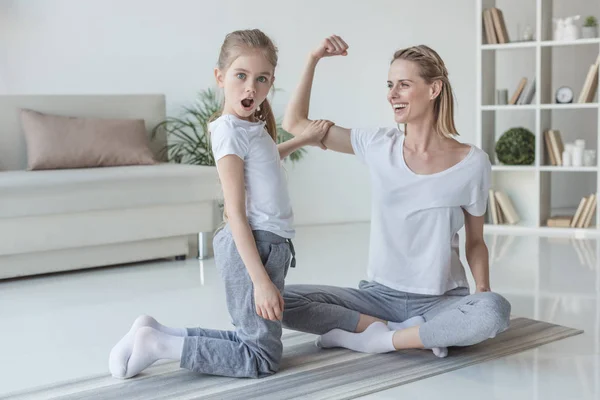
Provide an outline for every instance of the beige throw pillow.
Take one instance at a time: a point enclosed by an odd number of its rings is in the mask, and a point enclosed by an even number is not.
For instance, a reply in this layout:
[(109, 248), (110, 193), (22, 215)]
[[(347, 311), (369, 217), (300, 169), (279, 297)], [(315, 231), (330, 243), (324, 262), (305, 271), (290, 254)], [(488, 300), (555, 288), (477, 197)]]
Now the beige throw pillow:
[(21, 116), (23, 130), (27, 145), (28, 163), (28, 170), (58, 169), (157, 164), (148, 145), (148, 140), (143, 119), (106, 119), (69, 117), (45, 114), (30, 110), (22, 109)]

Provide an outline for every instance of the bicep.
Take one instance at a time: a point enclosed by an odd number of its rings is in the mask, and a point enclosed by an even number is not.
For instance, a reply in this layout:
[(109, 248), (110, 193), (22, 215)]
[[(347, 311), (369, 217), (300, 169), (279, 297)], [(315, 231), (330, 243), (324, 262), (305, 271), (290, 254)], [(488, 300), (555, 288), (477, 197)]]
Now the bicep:
[[(354, 152), (351, 141), (350, 129), (345, 128), (334, 125), (329, 128), (329, 129), (322, 142), (329, 150), (349, 154), (354, 154)], [(293, 128), (295, 136), (302, 133), (310, 123), (312, 121), (308, 119), (304, 119), (300, 121), (297, 121)]]
[(328, 131), (322, 142), (328, 149), (339, 152), (349, 154), (354, 154), (354, 150), (352, 146), (351, 139), (351, 133), (350, 129), (344, 128), (334, 125), (333, 124)]
[(244, 161), (236, 155), (228, 155), (218, 159), (217, 164), (219, 177), (222, 185), (225, 203), (227, 207), (227, 211), (230, 216), (239, 213), (245, 216), (245, 192), (244, 169)]

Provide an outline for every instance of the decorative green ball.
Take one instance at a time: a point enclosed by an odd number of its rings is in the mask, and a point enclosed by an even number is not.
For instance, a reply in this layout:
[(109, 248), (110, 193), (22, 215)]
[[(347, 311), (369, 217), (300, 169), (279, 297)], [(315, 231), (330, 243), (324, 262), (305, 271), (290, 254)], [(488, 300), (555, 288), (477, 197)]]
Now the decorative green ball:
[(527, 129), (522, 127), (516, 127), (508, 130), (498, 140), (495, 147), (495, 151), (499, 161), (505, 165), (530, 165), (534, 163), (535, 159), (535, 135)]

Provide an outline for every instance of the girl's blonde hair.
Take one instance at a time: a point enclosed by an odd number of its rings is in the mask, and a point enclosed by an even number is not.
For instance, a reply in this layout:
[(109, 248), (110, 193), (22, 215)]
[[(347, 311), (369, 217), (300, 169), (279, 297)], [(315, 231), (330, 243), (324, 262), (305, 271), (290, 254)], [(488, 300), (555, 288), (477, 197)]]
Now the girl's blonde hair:
[[(459, 135), (454, 124), (454, 110), (453, 93), (450, 82), (448, 78), (448, 72), (443, 61), (437, 52), (425, 45), (418, 45), (396, 51), (391, 62), (392, 63), (397, 60), (404, 60), (413, 62), (417, 64), (419, 68), (421, 77), (429, 84), (437, 80), (441, 81), (442, 85), (441, 91), (434, 101), (434, 115), (435, 123), (434, 127), (437, 133), (446, 137), (450, 137), (453, 135)], [(405, 125), (405, 134), (407, 132)]]
[[(221, 48), (217, 65), (221, 71), (227, 70), (231, 65), (244, 51), (255, 50), (261, 51), (271, 65), (276, 68), (278, 60), (278, 49), (267, 35), (258, 29), (240, 30), (227, 34)], [(253, 117), (266, 123), (266, 129), (273, 140), (277, 143), (277, 127), (275, 117), (268, 99), (265, 99), (255, 112)], [(221, 116), (223, 109), (221, 105), (221, 110), (213, 115), (210, 119), (211, 122)]]

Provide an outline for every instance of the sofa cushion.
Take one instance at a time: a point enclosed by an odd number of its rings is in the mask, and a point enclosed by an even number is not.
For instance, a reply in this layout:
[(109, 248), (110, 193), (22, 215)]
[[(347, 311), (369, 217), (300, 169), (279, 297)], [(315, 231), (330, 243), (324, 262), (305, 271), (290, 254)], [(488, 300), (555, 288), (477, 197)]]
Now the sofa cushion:
[(134, 165), (146, 165), (156, 163), (149, 147), (144, 120), (140, 119), (111, 119), (70, 117), (45, 114), (30, 110), (21, 110), (21, 120), (27, 147), (28, 169), (33, 170)]
[(80, 212), (121, 208), (132, 208), (165, 204), (181, 204), (214, 200), (219, 196), (220, 190), (216, 168), (212, 167), (162, 163), (154, 165), (34, 171), (0, 171), (0, 218), (4, 218)]

